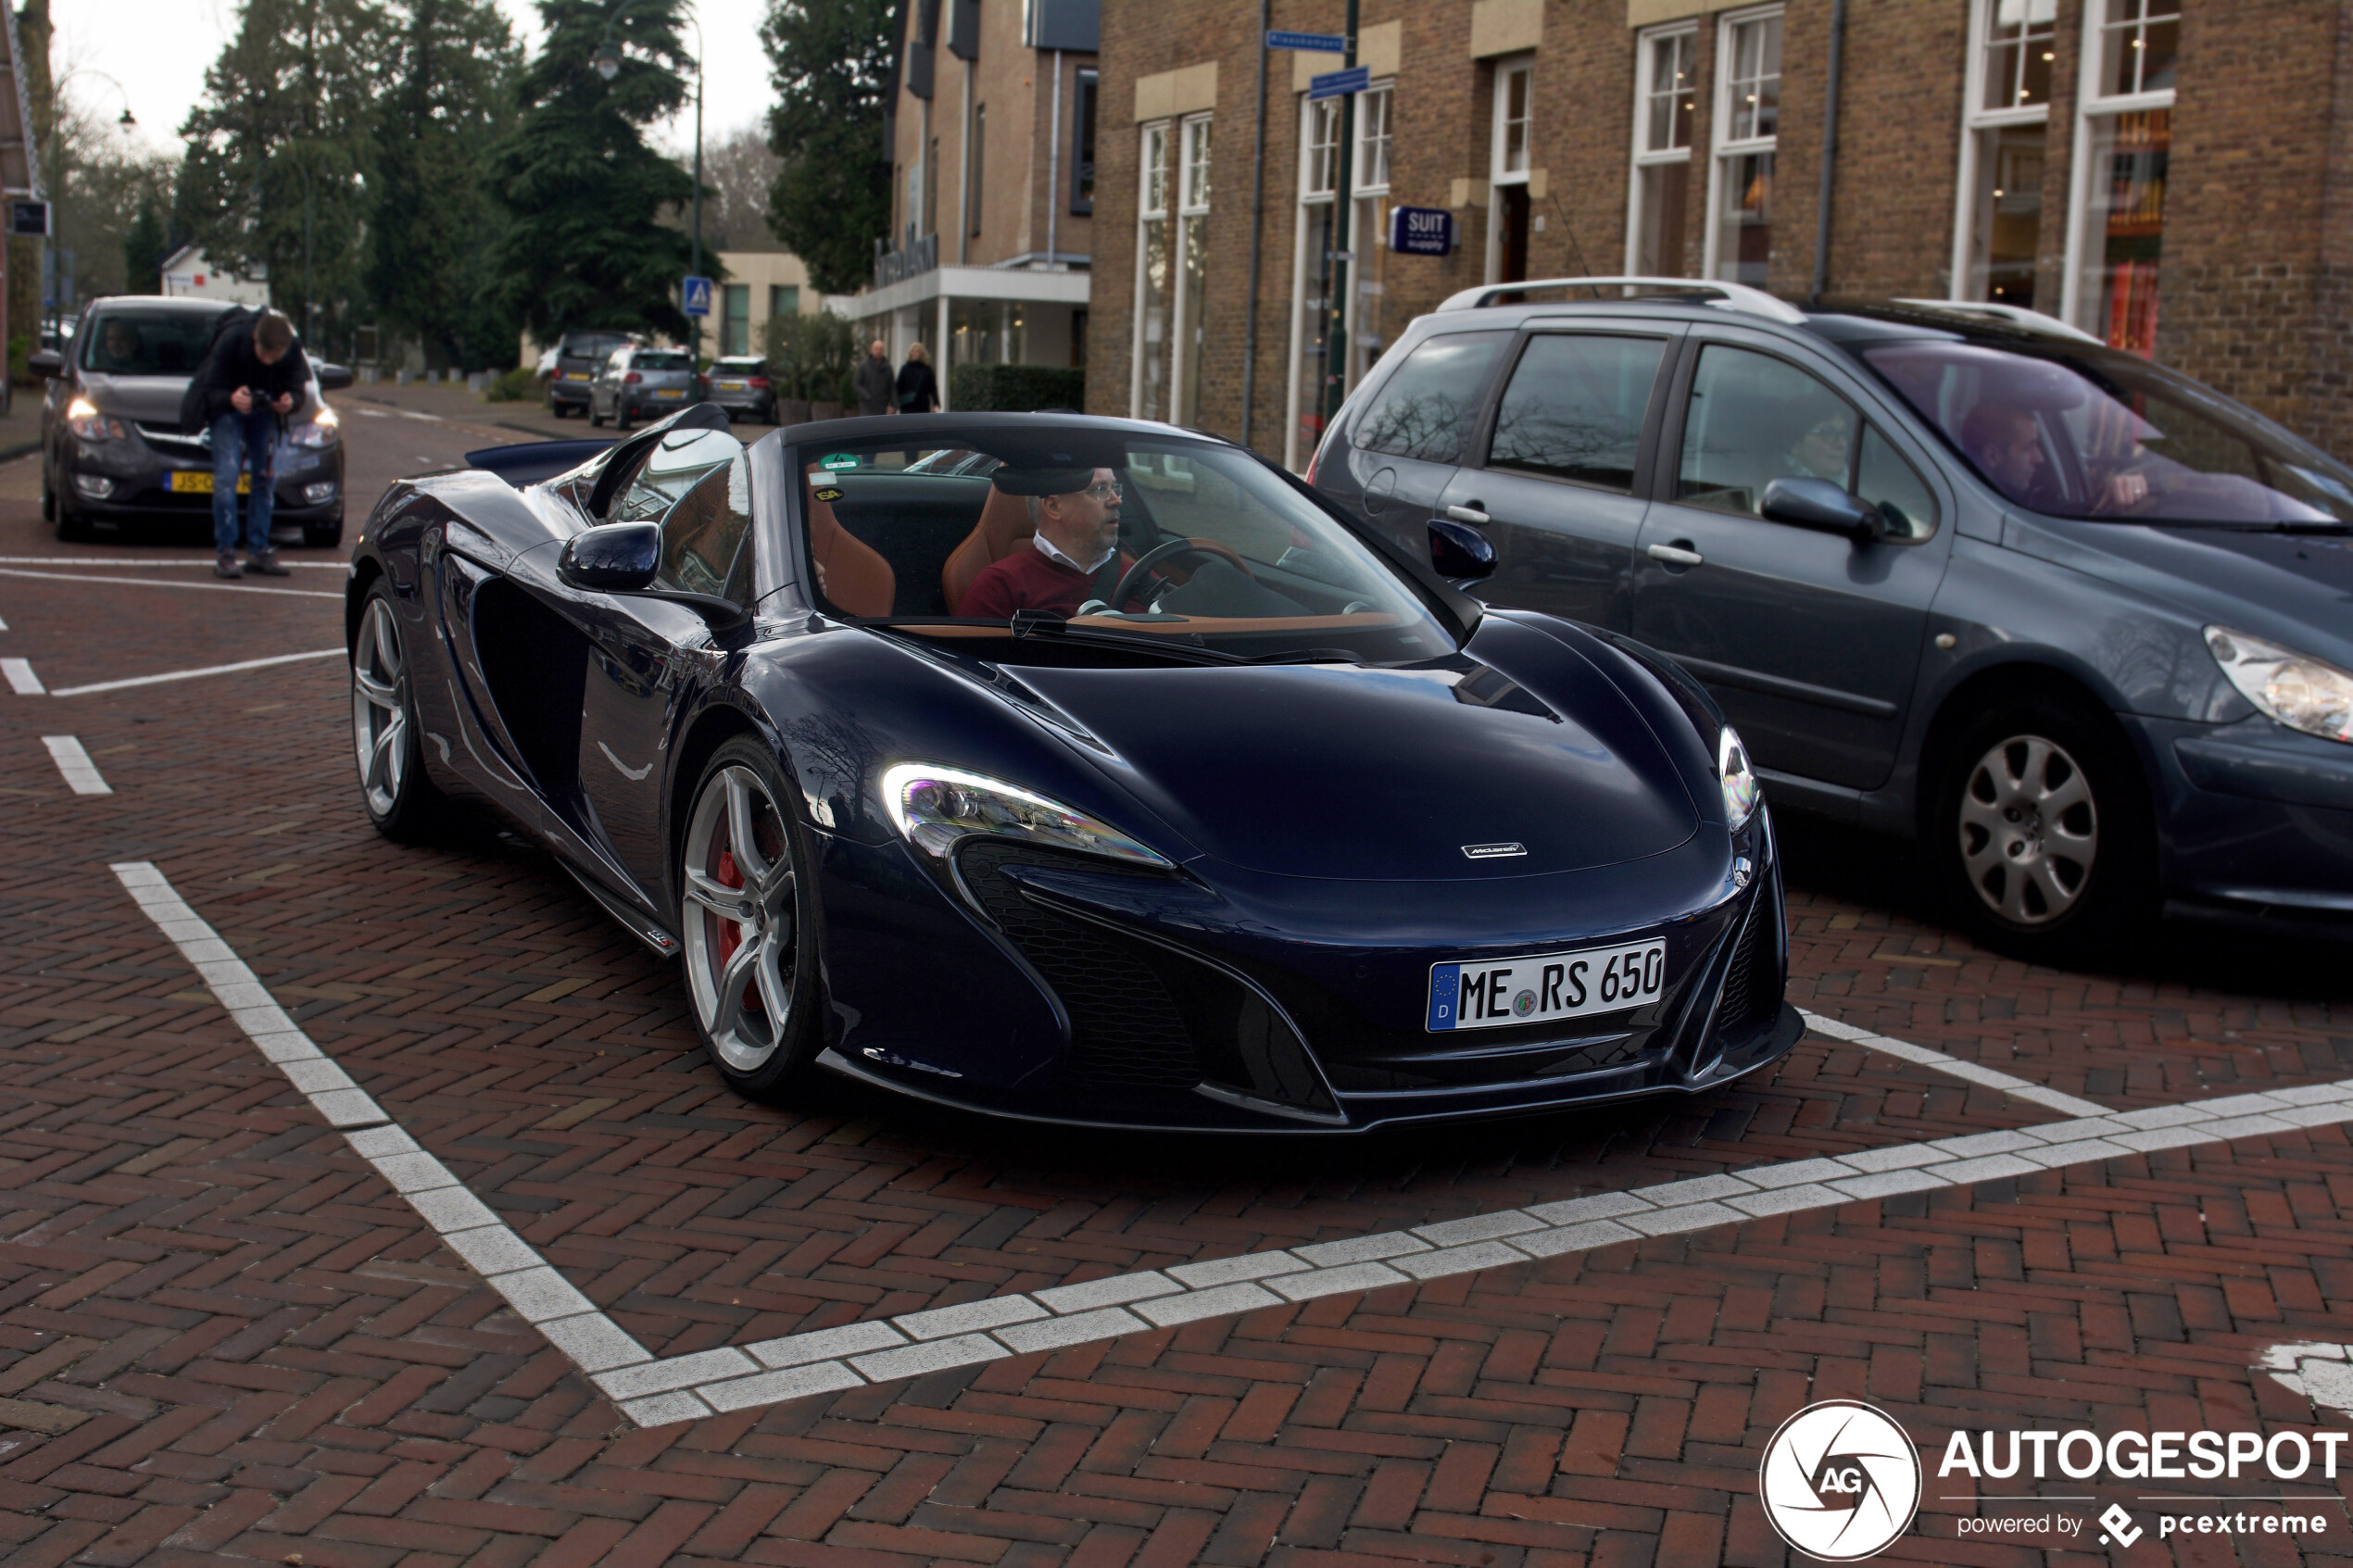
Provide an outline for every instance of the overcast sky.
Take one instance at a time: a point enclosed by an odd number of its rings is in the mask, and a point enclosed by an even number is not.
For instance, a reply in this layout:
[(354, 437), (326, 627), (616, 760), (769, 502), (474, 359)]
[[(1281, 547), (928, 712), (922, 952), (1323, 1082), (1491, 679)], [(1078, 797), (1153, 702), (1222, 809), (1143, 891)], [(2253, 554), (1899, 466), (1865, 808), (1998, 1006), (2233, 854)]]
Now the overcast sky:
[[(57, 33), (52, 67), (60, 73), (78, 69), (82, 74), (62, 85), (68, 96), (111, 120), (128, 104), (139, 123), (129, 132), (153, 147), (178, 152), (177, 131), (202, 93), (204, 74), (233, 31), (240, 9), (235, 0), (52, 0)], [(770, 101), (766, 58), (757, 36), (766, 0), (697, 0), (695, 10), (702, 24), (709, 77), (704, 114), (706, 143), (761, 118)], [(684, 152), (692, 145), (692, 101), (680, 117), (654, 130), (655, 144)], [(536, 11), (528, 0), (497, 0), (529, 48), (538, 37)], [(103, 78), (108, 75), (122, 83), (120, 93)]]

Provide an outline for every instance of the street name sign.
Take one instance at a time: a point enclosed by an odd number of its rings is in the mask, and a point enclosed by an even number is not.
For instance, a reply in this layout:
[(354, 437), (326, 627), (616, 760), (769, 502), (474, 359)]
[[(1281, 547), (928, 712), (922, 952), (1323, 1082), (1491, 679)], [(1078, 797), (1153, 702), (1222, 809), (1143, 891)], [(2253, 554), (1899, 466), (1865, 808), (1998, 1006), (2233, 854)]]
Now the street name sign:
[(1265, 46), (1270, 49), (1339, 54), (1345, 52), (1346, 42), (1344, 36), (1277, 30), (1270, 30), (1265, 36)]
[(1369, 67), (1361, 66), (1311, 77), (1308, 97), (1314, 100), (1365, 92), (1369, 84)]

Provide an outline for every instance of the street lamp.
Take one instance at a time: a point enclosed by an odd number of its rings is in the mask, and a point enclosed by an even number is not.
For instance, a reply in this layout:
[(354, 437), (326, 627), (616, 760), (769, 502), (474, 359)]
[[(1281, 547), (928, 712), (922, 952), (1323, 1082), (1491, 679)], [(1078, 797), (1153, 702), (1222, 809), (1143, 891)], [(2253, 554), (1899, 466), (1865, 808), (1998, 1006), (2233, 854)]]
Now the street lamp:
[(123, 100), (122, 111), (116, 123), (122, 127), (135, 127), (138, 123), (130, 107), (128, 91), (120, 82), (106, 72), (88, 67), (77, 67), (68, 71), (53, 84), (53, 92), (63, 87), (66, 82), (79, 76), (94, 76), (112, 85)]
[[(684, 15), (697, 33), (696, 72), (697, 76), (695, 141), (693, 172), (694, 187), (690, 274), (700, 276), (702, 253), (701, 233), (704, 82), (704, 43), (698, 19), (689, 7)], [(669, 0), (630, 0), (609, 17), (602, 39), (590, 59), (599, 78), (609, 83), (615, 80), (623, 64), (623, 55), (614, 31), (619, 21), (633, 10), (648, 5), (667, 4)], [(691, 356), (699, 360), (701, 318), (691, 318)]]

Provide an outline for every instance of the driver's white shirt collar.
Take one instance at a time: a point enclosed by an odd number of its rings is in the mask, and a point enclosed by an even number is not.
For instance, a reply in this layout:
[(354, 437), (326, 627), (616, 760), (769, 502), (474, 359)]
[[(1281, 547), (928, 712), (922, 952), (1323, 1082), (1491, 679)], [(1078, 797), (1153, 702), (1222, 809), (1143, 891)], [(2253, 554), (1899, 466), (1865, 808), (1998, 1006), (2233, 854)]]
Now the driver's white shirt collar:
[(1037, 549), (1051, 560), (1090, 576), (1102, 568), (1116, 552), (1116, 546), (1109, 547), (1090, 565), (1077, 561), (1060, 549), (1040, 531), (1032, 535)]

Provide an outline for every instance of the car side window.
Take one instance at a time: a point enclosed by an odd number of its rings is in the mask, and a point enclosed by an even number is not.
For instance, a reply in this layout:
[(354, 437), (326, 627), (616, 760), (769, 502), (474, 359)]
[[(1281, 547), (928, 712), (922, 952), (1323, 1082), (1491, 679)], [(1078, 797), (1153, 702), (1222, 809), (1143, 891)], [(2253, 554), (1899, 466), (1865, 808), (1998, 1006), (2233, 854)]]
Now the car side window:
[(750, 473), (749, 461), (739, 451), (724, 467), (707, 472), (664, 518), (661, 554), (656, 580), (661, 587), (724, 596), (751, 517)]
[(1544, 333), (1531, 337), (1503, 395), (1487, 461), (1490, 467), (1516, 469), (1623, 492), (1632, 488), (1636, 456), (1665, 345), (1663, 339), (1596, 334)]
[(1859, 499), (1878, 508), (1885, 520), (1889, 540), (1924, 540), (1934, 534), (1940, 519), (1933, 495), (1919, 473), (1876, 426), (1867, 426), (1860, 450), (1857, 480), (1853, 490)]
[(1860, 417), (1852, 405), (1814, 376), (1780, 358), (1725, 345), (1706, 345), (1692, 380), (1683, 430), (1676, 498), (1687, 506), (1758, 516), (1765, 489), (1774, 478), (1823, 477), (1852, 490)]
[(1354, 445), (1361, 449), (1436, 463), (1459, 463), (1479, 410), (1479, 395), (1497, 355), (1513, 334), (1505, 331), (1441, 334), (1420, 344), (1383, 385), (1355, 429)]

